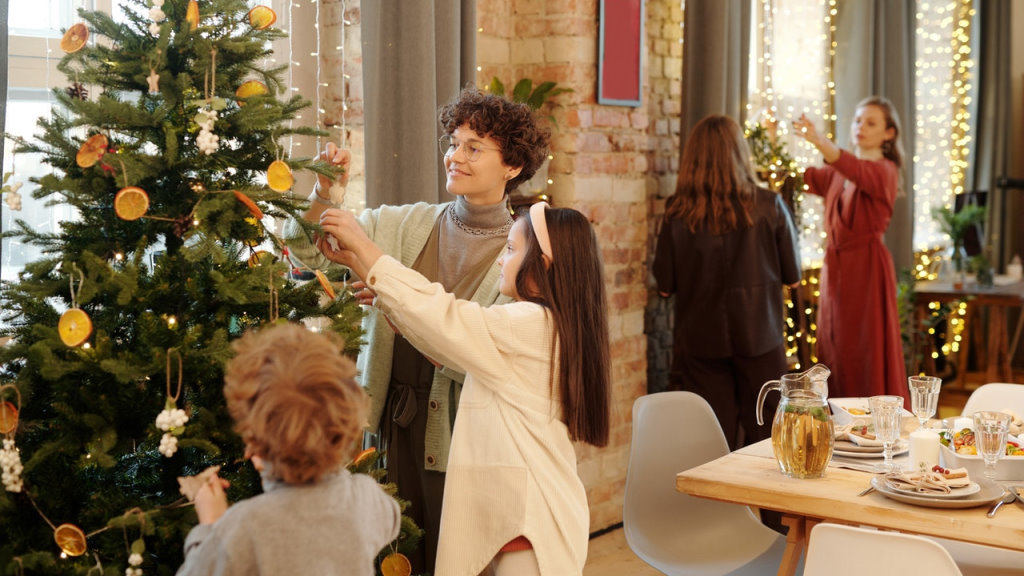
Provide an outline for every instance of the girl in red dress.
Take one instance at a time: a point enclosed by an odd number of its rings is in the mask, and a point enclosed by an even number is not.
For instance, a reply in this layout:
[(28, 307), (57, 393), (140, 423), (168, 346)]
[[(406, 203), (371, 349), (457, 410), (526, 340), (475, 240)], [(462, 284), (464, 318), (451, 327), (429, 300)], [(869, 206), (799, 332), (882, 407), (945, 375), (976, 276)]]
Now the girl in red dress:
[(829, 395), (835, 397), (860, 397), (889, 394), (907, 397), (907, 385), (897, 305), (897, 285), (892, 257), (883, 242), (883, 235), (889, 225), (899, 187), (899, 169), (903, 159), (903, 151), (899, 140), (900, 122), (894, 107), (886, 98), (874, 96), (858, 103), (851, 128), (854, 153), (843, 150), (820, 133), (805, 116), (794, 122), (795, 131), (822, 152), (826, 166), (806, 169), (805, 178), (810, 193), (822, 196), (825, 204), (825, 228), (828, 237), (821, 277), (817, 339), (819, 360), (832, 370)]

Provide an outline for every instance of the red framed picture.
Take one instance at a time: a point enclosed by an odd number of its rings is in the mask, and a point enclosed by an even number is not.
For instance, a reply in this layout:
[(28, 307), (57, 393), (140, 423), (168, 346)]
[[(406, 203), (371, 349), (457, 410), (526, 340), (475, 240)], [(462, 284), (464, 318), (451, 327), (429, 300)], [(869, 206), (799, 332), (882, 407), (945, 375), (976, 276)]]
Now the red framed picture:
[(610, 105), (640, 106), (642, 85), (642, 54), (644, 27), (644, 0), (600, 0), (600, 17), (598, 73), (598, 103)]

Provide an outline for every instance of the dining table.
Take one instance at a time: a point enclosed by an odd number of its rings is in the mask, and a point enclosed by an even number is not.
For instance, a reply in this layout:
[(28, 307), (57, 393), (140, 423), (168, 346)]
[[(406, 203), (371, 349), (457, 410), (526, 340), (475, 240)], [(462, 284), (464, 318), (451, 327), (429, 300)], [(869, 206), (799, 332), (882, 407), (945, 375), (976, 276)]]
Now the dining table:
[[(864, 526), (1024, 551), (1024, 504), (1004, 505), (993, 518), (986, 517), (990, 503), (984, 502), (975, 507), (951, 509), (905, 503), (891, 498), (877, 490), (861, 495), (872, 483), (874, 461), (833, 457), (822, 478), (806, 479), (791, 478), (783, 475), (772, 453), (770, 440), (763, 440), (696, 467), (677, 473), (676, 491), (699, 497), (782, 512), (782, 523), (788, 527), (785, 551), (777, 575), (793, 576), (806, 549), (810, 531), (816, 523), (827, 522)], [(896, 460), (897, 464), (907, 461), (905, 456)]]

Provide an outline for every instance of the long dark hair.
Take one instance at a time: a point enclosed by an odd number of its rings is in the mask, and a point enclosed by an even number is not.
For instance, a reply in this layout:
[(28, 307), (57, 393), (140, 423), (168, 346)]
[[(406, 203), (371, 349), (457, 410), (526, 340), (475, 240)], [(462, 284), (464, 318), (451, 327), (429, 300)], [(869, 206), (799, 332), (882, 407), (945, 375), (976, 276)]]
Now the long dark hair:
[(545, 209), (545, 218), (552, 248), (550, 265), (546, 266), (528, 213), (523, 216), (531, 225), (525, 227), (526, 252), (515, 280), (516, 290), (524, 300), (540, 304), (548, 309), (553, 320), (558, 348), (558, 366), (557, 381), (563, 415), (572, 441), (580, 440), (596, 446), (606, 446), (609, 434), (610, 355), (603, 264), (596, 236), (588, 220), (578, 211), (566, 208)]
[(679, 168), (676, 193), (669, 199), (665, 219), (683, 219), (691, 231), (704, 230), (714, 234), (723, 234), (741, 227), (748, 227), (754, 225), (750, 213), (756, 188), (750, 150), (739, 125), (730, 116), (710, 115), (701, 120), (693, 129), (685, 144)]

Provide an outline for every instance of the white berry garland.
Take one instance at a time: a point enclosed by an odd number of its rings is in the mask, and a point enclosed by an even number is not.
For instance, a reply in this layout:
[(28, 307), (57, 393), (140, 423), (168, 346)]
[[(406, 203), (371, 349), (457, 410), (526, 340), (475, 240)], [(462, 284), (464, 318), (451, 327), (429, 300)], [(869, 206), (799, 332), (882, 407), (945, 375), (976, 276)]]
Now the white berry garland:
[(207, 155), (211, 155), (219, 149), (219, 136), (213, 133), (212, 131), (217, 118), (217, 111), (209, 109), (202, 112), (201, 115), (205, 115), (204, 121), (197, 121), (201, 129), (196, 139), (197, 144), (201, 152)]
[(176, 435), (181, 433), (189, 418), (184, 410), (173, 407), (173, 400), (168, 399), (168, 407), (161, 411), (156, 418), (156, 424), (157, 428), (165, 432), (160, 440), (160, 444), (158, 449), (160, 453), (169, 458), (177, 451), (178, 440)]
[(6, 490), (12, 492), (21, 492), (23, 487), (21, 475), (23, 469), (19, 453), (12, 438), (5, 438), (3, 441), (3, 447), (0, 451), (0, 478)]
[(159, 36), (160, 28), (159, 22), (165, 20), (166, 16), (162, 9), (162, 5), (164, 4), (164, 0), (152, 0), (152, 6), (149, 11), (149, 15), (153, 22), (149, 26), (149, 32), (154, 36)]
[(132, 553), (129, 557), (128, 562), (130, 566), (125, 569), (125, 576), (143, 576), (143, 570), (139, 567), (143, 562), (143, 556), (139, 553)]

